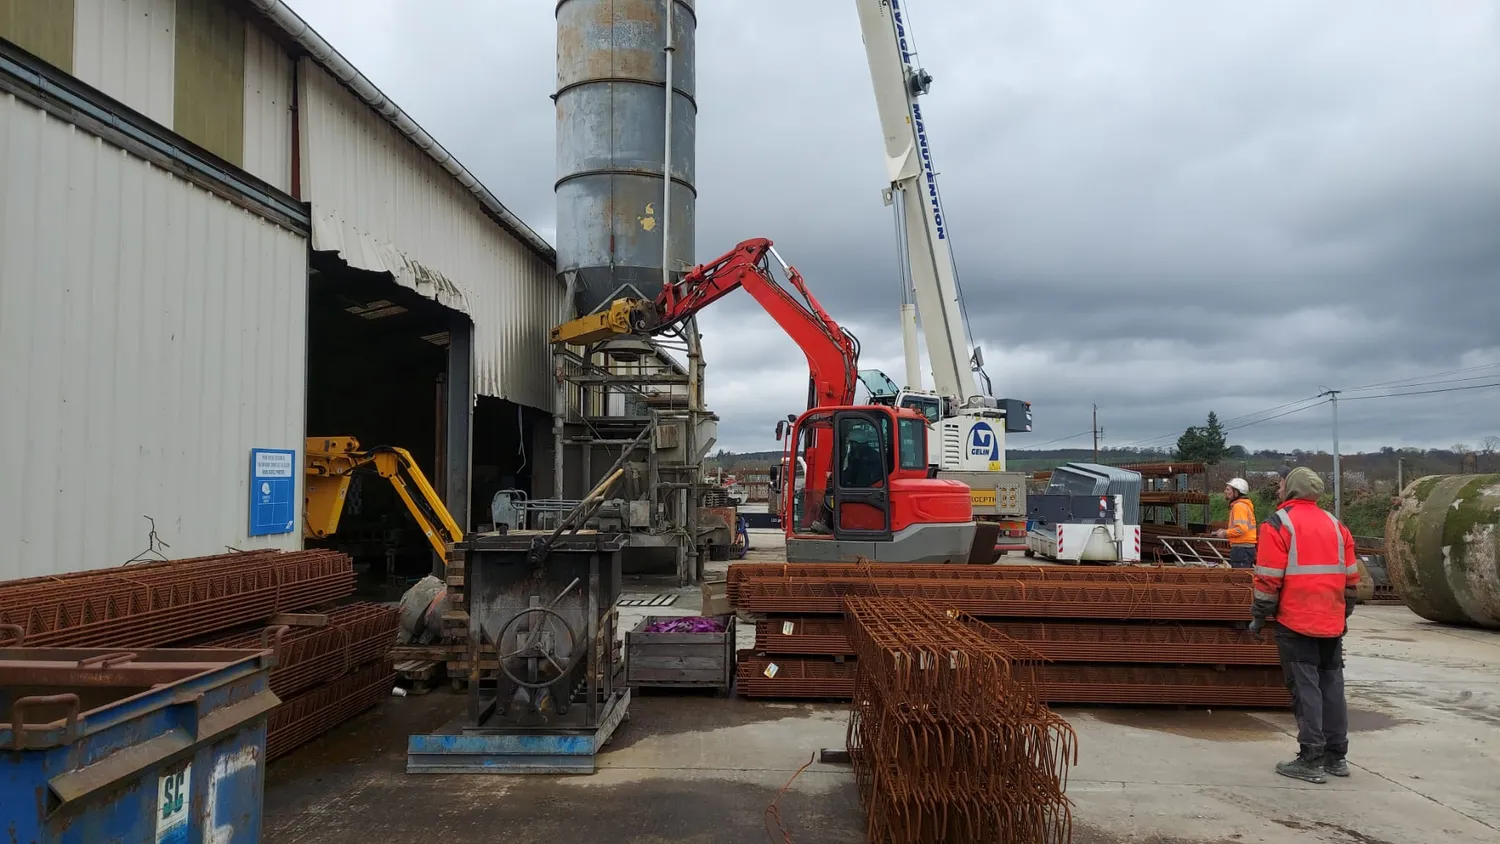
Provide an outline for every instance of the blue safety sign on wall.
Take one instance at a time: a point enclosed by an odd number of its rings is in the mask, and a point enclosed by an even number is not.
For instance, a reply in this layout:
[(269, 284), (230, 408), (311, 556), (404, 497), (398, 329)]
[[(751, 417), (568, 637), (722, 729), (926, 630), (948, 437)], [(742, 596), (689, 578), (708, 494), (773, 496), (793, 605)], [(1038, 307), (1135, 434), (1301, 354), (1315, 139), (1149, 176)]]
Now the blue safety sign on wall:
[(297, 465), (295, 451), (278, 449), (251, 449), (251, 460), (249, 536), (284, 534), (292, 532), (295, 526), (296, 510), (295, 490)]

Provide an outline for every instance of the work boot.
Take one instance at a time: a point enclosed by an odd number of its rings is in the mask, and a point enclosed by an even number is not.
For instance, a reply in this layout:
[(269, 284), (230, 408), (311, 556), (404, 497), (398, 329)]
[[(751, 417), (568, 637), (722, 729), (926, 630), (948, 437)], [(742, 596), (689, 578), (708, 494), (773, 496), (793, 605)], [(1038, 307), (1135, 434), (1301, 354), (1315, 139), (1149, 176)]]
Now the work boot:
[(1303, 748), (1296, 758), (1288, 762), (1278, 763), (1275, 769), (1277, 773), (1283, 776), (1308, 782), (1320, 784), (1326, 782), (1323, 770), (1323, 754), (1310, 752), (1307, 748)]
[(1346, 777), (1350, 776), (1350, 770), (1347, 761), (1343, 755), (1339, 755), (1329, 752), (1325, 752), (1322, 761), (1322, 769), (1326, 774), (1339, 777)]

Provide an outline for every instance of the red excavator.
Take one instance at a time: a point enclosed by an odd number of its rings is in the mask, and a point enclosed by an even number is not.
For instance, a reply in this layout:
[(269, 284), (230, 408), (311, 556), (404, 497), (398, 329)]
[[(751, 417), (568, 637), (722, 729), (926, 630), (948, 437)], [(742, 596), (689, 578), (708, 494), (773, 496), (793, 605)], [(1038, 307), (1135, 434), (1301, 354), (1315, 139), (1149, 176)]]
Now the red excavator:
[[(805, 353), (809, 368), (808, 410), (777, 425), (778, 440), (782, 441), (783, 519), (789, 560), (815, 562), (863, 559), (879, 562), (968, 562), (976, 528), (968, 486), (960, 482), (929, 477), (927, 419), (911, 409), (877, 405), (854, 405), (859, 353), (858, 340), (834, 321), (807, 288), (802, 276), (777, 254), (770, 239), (746, 240), (716, 260), (693, 268), (678, 281), (665, 287), (655, 300), (621, 299), (605, 309), (553, 329), (552, 341), (586, 345), (625, 333), (651, 335), (669, 331), (737, 288), (747, 291)], [(777, 282), (768, 263), (774, 257), (792, 290)]]

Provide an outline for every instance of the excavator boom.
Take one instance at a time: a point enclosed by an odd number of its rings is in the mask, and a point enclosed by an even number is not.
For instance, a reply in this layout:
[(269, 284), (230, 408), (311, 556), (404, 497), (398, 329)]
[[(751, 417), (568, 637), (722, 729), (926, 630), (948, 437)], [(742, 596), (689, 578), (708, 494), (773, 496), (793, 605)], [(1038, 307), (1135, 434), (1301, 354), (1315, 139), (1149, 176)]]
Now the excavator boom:
[(462, 541), (463, 533), (410, 453), (403, 448), (383, 447), (362, 450), (357, 440), (351, 437), (308, 437), (305, 444), (305, 514), (304, 537), (322, 539), (337, 532), (349, 486), (356, 471), (370, 469), (389, 481), (436, 553), (445, 558), (448, 544)]
[[(676, 282), (665, 287), (654, 301), (621, 298), (602, 311), (578, 318), (553, 329), (552, 342), (586, 345), (624, 334), (657, 334), (669, 331), (736, 289), (744, 289), (803, 351), (810, 369), (809, 408), (852, 404), (857, 382), (859, 347), (856, 337), (839, 326), (810, 292), (799, 272), (779, 258), (770, 239), (748, 239), (713, 261), (695, 267)], [(777, 282), (768, 265), (773, 258), (781, 266), (791, 290)]]

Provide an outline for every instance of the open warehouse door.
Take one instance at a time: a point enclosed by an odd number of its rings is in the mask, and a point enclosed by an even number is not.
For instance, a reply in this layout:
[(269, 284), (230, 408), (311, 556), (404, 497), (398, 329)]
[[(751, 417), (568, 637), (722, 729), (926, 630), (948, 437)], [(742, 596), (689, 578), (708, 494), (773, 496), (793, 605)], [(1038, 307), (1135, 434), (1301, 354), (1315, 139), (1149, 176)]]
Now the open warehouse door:
[[(320, 462), (313, 440), (349, 438), (365, 460), (325, 459), (318, 468), (336, 474), (349, 473), (323, 501), (316, 501), (317, 485), (310, 485), (305, 535), (307, 546), (336, 548), (354, 557), (361, 573), (361, 590), (373, 594), (398, 595), (410, 581), (443, 569), (436, 548), (461, 536), (468, 526), (473, 401), (468, 350), (473, 325), (466, 316), (395, 283), (388, 275), (349, 267), (335, 254), (314, 252), (309, 289), (307, 433), (310, 465)], [(343, 443), (324, 451), (342, 452)], [(391, 458), (377, 463), (375, 454)]]

